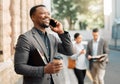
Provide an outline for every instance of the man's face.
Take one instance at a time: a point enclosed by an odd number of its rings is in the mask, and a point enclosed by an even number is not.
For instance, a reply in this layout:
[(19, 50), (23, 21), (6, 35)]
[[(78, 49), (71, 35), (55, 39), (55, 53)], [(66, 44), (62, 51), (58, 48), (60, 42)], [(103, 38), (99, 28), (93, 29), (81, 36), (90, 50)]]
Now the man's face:
[(36, 10), (34, 14), (32, 15), (32, 19), (35, 25), (39, 25), (39, 26), (44, 28), (49, 27), (50, 18), (50, 14), (46, 7), (40, 7), (36, 8)]
[(98, 39), (99, 35), (99, 33), (97, 32), (93, 32), (92, 35), (93, 35), (93, 39), (96, 41)]

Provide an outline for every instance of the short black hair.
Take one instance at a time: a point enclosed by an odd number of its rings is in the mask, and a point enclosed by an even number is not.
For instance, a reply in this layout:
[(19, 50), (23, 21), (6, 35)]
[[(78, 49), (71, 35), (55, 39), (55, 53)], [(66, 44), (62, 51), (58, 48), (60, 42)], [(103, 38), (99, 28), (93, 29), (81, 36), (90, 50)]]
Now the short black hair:
[(93, 31), (94, 32), (99, 32), (98, 28), (94, 28)]
[(41, 7), (45, 7), (47, 6), (40, 4), (42, 5), (37, 5), (32, 7), (30, 10), (30, 16), (31, 18), (34, 13), (35, 13), (36, 9), (36, 8)]
[(79, 33), (75, 33), (74, 35), (74, 39), (75, 39), (81, 34)]

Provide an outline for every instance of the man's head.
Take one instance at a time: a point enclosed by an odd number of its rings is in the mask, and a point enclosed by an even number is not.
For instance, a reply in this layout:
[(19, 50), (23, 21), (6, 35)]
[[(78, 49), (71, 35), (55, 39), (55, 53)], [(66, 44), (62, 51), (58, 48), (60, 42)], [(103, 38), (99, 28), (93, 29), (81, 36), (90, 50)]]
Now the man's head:
[(80, 43), (82, 40), (82, 35), (81, 37), (80, 33), (75, 33), (74, 36), (74, 41), (75, 39), (76, 43)]
[(99, 35), (99, 30), (96, 28), (94, 28), (92, 32), (93, 38), (95, 41), (98, 39)]
[(36, 26), (44, 28), (49, 27), (50, 18), (50, 14), (45, 5), (37, 5), (35, 6), (30, 9), (30, 16), (35, 26)]

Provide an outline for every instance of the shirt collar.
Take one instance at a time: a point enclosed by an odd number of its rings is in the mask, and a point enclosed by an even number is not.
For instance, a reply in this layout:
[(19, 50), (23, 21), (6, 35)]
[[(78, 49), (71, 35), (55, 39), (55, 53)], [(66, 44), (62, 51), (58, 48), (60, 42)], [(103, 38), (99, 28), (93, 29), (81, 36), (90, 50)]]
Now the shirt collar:
[(93, 42), (99, 42), (100, 38), (100, 35), (97, 40), (98, 41), (94, 41), (94, 40), (93, 38)]
[(47, 32), (45, 32), (45, 33), (40, 30), (39, 30), (36, 28), (35, 28), (38, 32), (40, 35), (47, 35)]

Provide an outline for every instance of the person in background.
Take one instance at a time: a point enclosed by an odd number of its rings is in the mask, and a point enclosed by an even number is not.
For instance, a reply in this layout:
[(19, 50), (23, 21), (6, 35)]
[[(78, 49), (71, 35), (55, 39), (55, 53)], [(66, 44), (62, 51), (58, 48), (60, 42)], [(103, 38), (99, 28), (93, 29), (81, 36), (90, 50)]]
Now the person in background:
[[(18, 75), (19, 74), (23, 75), (23, 84), (64, 84), (62, 80), (63, 77), (61, 77), (59, 72), (63, 69), (63, 64), (58, 62), (56, 64), (53, 60), (54, 57), (58, 55), (57, 54), (58, 52), (64, 54), (68, 56), (73, 55), (73, 48), (69, 33), (63, 30), (63, 26), (62, 25), (59, 21), (55, 20), (54, 20), (56, 25), (54, 25), (54, 28), (51, 24), (50, 26), (50, 21), (51, 17), (49, 12), (45, 6), (43, 5), (37, 5), (33, 7), (32, 7), (30, 11), (30, 16), (32, 20), (34, 25), (32, 29), (23, 34), (22, 34), (19, 36), (15, 50), (14, 63), (15, 71)], [(41, 64), (41, 60), (36, 56), (32, 56), (35, 54), (33, 54), (36, 49), (38, 49), (41, 54), (42, 58), (46, 59), (47, 64)], [(49, 34), (45, 29), (49, 27), (50, 27), (52, 31), (56, 32), (58, 35), (60, 39), (60, 40), (51, 34)]]
[[(100, 37), (99, 32), (99, 31), (96, 27), (95, 30), (94, 28), (92, 32), (93, 38), (93, 39), (88, 42), (86, 55), (89, 61), (89, 65), (91, 74), (93, 78), (93, 84), (104, 84), (104, 80), (105, 72), (106, 64), (108, 61), (108, 55), (109, 49), (107, 43), (104, 39)], [(93, 57), (100, 55), (102, 55), (103, 54), (108, 54), (103, 58), (105, 59), (93, 59)]]
[(82, 35), (78, 34), (80, 33), (75, 33), (74, 36), (75, 43), (73, 45), (74, 50), (75, 54), (73, 54), (70, 58), (76, 61), (76, 66), (75, 64), (74, 72), (77, 78), (78, 82), (78, 84), (84, 84), (84, 81), (86, 73), (87, 66), (86, 61), (86, 56), (85, 55), (86, 51), (82, 43)]

